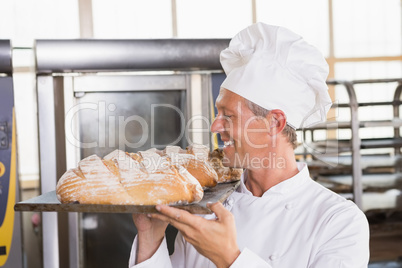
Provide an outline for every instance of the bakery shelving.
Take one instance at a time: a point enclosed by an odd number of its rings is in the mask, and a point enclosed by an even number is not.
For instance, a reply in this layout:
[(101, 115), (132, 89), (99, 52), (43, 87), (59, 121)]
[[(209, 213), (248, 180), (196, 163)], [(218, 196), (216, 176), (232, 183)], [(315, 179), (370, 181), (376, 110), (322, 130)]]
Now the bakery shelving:
[[(393, 189), (394, 200), (402, 186), (402, 159), (401, 155), (402, 141), (400, 134), (402, 126), (402, 120), (400, 113), (402, 86), (402, 79), (378, 79), (374, 80), (365, 80), (343, 81), (336, 80), (328, 81), (329, 85), (342, 87), (348, 93), (349, 103), (335, 103), (330, 109), (349, 109), (350, 121), (331, 121), (311, 127), (304, 128), (301, 132), (302, 140), (302, 145), (296, 150), (298, 157), (308, 162), (313, 179), (353, 200), (362, 210), (366, 211), (374, 207), (369, 200), (371, 192), (381, 194)], [(355, 86), (359, 84), (386, 84), (391, 83), (396, 84), (392, 99), (385, 101), (359, 102)], [(380, 106), (391, 108), (386, 119), (376, 120), (359, 120), (359, 115), (363, 107), (378, 107)], [(362, 137), (361, 133), (362, 129), (374, 129), (377, 128), (392, 128), (391, 135)], [(321, 131), (325, 133), (323, 138), (318, 139), (316, 133)], [(338, 134), (348, 132), (347, 138)], [(378, 207), (382, 207), (378, 199)], [(394, 205), (394, 209), (401, 209)]]

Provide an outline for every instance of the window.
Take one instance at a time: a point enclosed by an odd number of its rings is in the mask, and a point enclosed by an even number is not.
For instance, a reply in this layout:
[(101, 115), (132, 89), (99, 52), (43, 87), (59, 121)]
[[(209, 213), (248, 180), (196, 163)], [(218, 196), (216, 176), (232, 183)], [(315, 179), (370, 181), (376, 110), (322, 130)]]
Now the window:
[(178, 37), (185, 38), (231, 38), (241, 29), (245, 28), (252, 23), (252, 14), (251, 1), (247, 0), (219, 0), (221, 1), (207, 0), (202, 1), (194, 0), (177, 0), (177, 15)]
[(268, 24), (279, 25), (287, 28), (300, 35), (309, 43), (315, 46), (327, 57), (329, 54), (329, 20), (328, 1), (316, 0), (306, 0), (302, 1), (292, 0), (284, 0), (280, 1), (270, 0), (257, 0), (256, 5), (257, 20)]
[(99, 38), (117, 39), (122, 38), (168, 38), (172, 37), (172, 10), (170, 1), (162, 0), (132, 1), (134, 0), (118, 0), (114, 1), (102, 0), (92, 0), (94, 37)]
[(356, 0), (352, 1), (348, 0), (333, 0), (334, 26), (334, 45), (336, 57), (366, 57), (389, 56), (400, 55), (402, 50), (401, 35), (401, 0)]
[(1, 1), (0, 32), (0, 39), (11, 39), (13, 47), (32, 47), (35, 39), (45, 39), (50, 38), (54, 39), (65, 38), (79, 38), (79, 26), (78, 1), (62, 0), (38, 0), (34, 1), (26, 0), (12, 1)]

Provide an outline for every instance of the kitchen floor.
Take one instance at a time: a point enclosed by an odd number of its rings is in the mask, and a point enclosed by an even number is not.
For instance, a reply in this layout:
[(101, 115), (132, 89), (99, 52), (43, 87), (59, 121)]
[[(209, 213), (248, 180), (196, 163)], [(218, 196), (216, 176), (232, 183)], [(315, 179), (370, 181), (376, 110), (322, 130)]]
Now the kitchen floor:
[(402, 267), (402, 211), (379, 210), (375, 211), (370, 211), (366, 213), (370, 224), (370, 258), (371, 262), (368, 268), (395, 267)]
[(376, 263), (370, 263), (368, 266), (368, 268), (398, 268), (402, 267), (402, 262), (378, 262)]

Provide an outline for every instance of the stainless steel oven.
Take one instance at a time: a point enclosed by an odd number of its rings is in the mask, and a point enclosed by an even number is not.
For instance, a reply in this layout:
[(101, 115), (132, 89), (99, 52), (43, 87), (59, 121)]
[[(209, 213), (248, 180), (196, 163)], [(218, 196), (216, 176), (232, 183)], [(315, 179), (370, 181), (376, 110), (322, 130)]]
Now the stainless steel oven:
[[(117, 148), (130, 152), (135, 152), (153, 147), (163, 148), (169, 145), (179, 145), (185, 147), (191, 143), (201, 143), (211, 146), (212, 138), (209, 129), (213, 113), (213, 87), (215, 74), (221, 73), (218, 53), (228, 45), (229, 40), (223, 39), (184, 40), (175, 39), (171, 40), (38, 40), (36, 44), (37, 67), (38, 111), (40, 150), (41, 193), (54, 190), (58, 179), (67, 169), (75, 167), (79, 160), (92, 154), (103, 156)], [(42, 216), (43, 227), (43, 253), (44, 267), (127, 267), (131, 245), (136, 232), (130, 214), (58, 213), (45, 211)], [(173, 251), (174, 228), (167, 231), (169, 250)]]

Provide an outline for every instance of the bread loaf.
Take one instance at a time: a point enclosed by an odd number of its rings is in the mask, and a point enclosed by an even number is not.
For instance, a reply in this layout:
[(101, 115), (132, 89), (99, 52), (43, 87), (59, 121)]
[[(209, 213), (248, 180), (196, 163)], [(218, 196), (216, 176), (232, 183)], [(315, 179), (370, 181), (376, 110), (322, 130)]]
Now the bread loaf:
[(183, 204), (201, 201), (204, 193), (202, 189), (213, 187), (218, 183), (239, 180), (243, 170), (224, 167), (222, 162), (223, 154), (221, 150), (210, 151), (205, 145), (193, 145), (184, 150), (177, 146), (168, 146), (163, 150), (152, 149), (136, 153), (127, 153), (117, 149), (102, 159), (96, 155), (92, 155), (80, 161), (77, 168), (68, 170), (59, 180), (56, 189), (57, 197), (62, 203), (103, 204), (142, 205), (170, 204), (179, 203)]
[(169, 157), (174, 164), (181, 165), (187, 169), (189, 173), (195, 177), (199, 182), (203, 188), (210, 188), (216, 186), (218, 178), (218, 176), (216, 172), (208, 162), (208, 148), (202, 145), (194, 145), (184, 150), (177, 146), (167, 146), (163, 153)]
[(217, 181), (219, 182), (217, 183), (222, 183), (236, 181), (240, 180), (241, 175), (243, 172), (243, 170), (239, 168), (224, 167), (222, 159), (223, 161), (224, 154), (222, 150), (220, 149), (215, 149), (215, 150), (209, 153), (208, 161), (217, 173), (218, 177)]
[(197, 180), (182, 166), (173, 164), (167, 156), (162, 156), (155, 152), (141, 152), (137, 154), (129, 154), (119, 150), (116, 150), (102, 159), (95, 155), (90, 156), (80, 161), (77, 168), (69, 170), (62, 176), (57, 185), (56, 191), (58, 199), (63, 203), (70, 203), (75, 202), (87, 204), (148, 205), (181, 203), (183, 204), (200, 201), (203, 196), (203, 189)]

